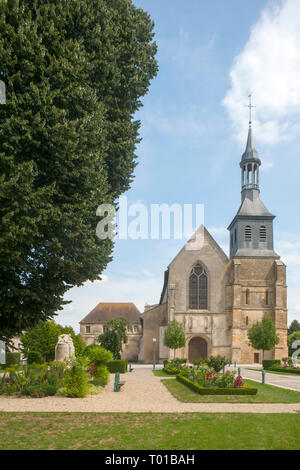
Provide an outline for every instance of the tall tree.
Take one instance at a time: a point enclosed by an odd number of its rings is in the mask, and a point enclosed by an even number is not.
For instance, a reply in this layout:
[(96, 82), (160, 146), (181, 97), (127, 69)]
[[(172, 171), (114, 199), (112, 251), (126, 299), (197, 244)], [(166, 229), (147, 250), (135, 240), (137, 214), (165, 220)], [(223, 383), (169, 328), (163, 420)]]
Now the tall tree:
[(271, 318), (264, 316), (261, 322), (255, 323), (248, 331), (248, 336), (250, 343), (254, 349), (261, 350), (263, 351), (263, 360), (264, 358), (264, 352), (272, 349), (275, 345), (279, 343), (279, 339), (276, 333), (276, 329), (274, 324)]
[(3, 0), (0, 4), (0, 79), (7, 84), (6, 104), (0, 106), (0, 208), (1, 228), (0, 251), (0, 338), (6, 339), (34, 325), (39, 321), (52, 318), (55, 312), (63, 308), (65, 292), (73, 286), (80, 286), (87, 280), (97, 280), (111, 259), (113, 244), (109, 239), (99, 240), (95, 232), (97, 223), (96, 210), (101, 203), (114, 203), (119, 196), (130, 187), (136, 162), (135, 147), (138, 142), (139, 121), (133, 121), (133, 115), (141, 105), (140, 97), (146, 94), (151, 80), (157, 74), (156, 45), (153, 41), (153, 24), (148, 14), (133, 5), (131, 0)]
[(293, 320), (290, 325), (288, 329), (288, 335), (290, 335), (295, 332), (298, 331), (300, 331), (300, 324), (297, 320)]
[(186, 342), (185, 335), (183, 328), (181, 324), (175, 320), (172, 320), (168, 325), (168, 326), (165, 332), (164, 341), (165, 346), (169, 347), (170, 349), (174, 349), (174, 359), (176, 356), (176, 349), (180, 348), (184, 346)]

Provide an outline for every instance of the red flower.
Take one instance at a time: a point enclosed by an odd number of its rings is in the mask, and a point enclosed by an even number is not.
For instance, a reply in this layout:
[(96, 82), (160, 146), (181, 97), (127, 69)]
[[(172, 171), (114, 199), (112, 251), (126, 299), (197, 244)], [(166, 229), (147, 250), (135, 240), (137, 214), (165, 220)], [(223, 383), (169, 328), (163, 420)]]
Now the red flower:
[(239, 388), (241, 387), (243, 383), (242, 381), (242, 377), (240, 375), (236, 377), (234, 384), (234, 388)]
[(209, 372), (208, 371), (205, 375), (205, 380), (209, 380), (211, 378), (212, 374)]

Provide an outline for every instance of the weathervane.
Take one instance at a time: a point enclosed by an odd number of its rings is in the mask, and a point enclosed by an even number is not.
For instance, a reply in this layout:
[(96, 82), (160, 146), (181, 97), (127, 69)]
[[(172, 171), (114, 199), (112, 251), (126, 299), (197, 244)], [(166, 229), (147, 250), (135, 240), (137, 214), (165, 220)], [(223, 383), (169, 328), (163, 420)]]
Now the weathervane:
[(251, 92), (248, 96), (249, 100), (249, 104), (244, 106), (249, 107), (249, 125), (251, 128), (252, 120), (252, 108), (257, 107), (253, 105), (252, 106), (251, 97), (252, 99), (252, 95)]

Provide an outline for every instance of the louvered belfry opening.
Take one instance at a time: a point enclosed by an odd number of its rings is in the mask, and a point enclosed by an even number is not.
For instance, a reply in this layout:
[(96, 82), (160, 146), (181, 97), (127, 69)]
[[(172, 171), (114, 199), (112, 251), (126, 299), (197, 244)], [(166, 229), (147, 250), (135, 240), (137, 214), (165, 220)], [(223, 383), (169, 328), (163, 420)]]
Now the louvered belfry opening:
[(207, 274), (204, 268), (200, 264), (196, 264), (198, 265), (194, 266), (191, 272), (189, 280), (189, 309), (208, 309), (208, 279)]

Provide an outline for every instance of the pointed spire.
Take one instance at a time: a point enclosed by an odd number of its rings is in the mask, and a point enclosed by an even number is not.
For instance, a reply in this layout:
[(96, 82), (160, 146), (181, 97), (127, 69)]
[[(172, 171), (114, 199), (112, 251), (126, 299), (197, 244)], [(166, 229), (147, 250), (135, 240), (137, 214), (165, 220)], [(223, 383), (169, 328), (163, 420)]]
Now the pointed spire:
[(245, 151), (243, 155), (242, 156), (242, 162), (245, 160), (259, 160), (258, 154), (254, 147), (254, 143), (252, 131), (252, 108), (256, 107), (252, 104), (251, 99), (252, 97), (251, 92), (248, 96), (249, 100), (249, 104), (245, 106), (249, 107), (249, 125), (247, 142)]
[(249, 121), (249, 126), (247, 142), (245, 151), (242, 156), (242, 161), (247, 160), (259, 160), (258, 154), (255, 148), (254, 147), (254, 142), (251, 124), (251, 121)]

